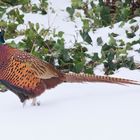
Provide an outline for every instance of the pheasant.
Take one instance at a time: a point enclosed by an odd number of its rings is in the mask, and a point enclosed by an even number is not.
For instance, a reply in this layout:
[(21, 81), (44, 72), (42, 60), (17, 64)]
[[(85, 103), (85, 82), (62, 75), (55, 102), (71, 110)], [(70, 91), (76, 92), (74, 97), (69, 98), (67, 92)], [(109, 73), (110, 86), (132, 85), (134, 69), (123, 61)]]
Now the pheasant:
[(33, 99), (33, 104), (35, 105), (37, 104), (36, 97), (42, 94), (46, 89), (50, 89), (64, 82), (71, 82), (71, 83), (75, 82), (79, 83), (84, 82), (105, 82), (119, 84), (133, 84), (138, 85), (140, 84), (136, 81), (127, 79), (112, 77), (106, 76), (92, 75), (84, 74), (68, 73), (64, 73), (56, 69), (55, 67), (48, 63), (28, 53), (9, 46), (5, 44), (4, 43), (4, 39), (3, 37), (4, 33), (2, 30), (0, 33), (0, 44), (1, 42), (0, 49), (0, 81), (6, 88), (10, 90), (17, 95), (22, 103), (26, 103), (24, 102), (29, 99)]

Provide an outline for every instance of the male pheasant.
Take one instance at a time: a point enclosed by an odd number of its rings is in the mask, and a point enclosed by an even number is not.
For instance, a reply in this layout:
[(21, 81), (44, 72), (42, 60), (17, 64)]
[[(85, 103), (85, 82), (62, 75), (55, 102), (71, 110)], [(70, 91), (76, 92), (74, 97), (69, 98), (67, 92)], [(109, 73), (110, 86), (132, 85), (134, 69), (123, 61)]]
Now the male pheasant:
[[(56, 69), (50, 64), (39, 59), (26, 52), (21, 51), (15, 48), (12, 48), (7, 45), (3, 44), (1, 44), (0, 47), (0, 82), (19, 97), (20, 101), (23, 103), (28, 99), (33, 99), (35, 102), (35, 98), (41, 94), (47, 89), (49, 89), (53, 88), (59, 84), (65, 82), (106, 82), (120, 84), (136, 84), (138, 85), (137, 81), (125, 79), (106, 76), (101, 76), (84, 74), (66, 73), (64, 73)], [(1, 30), (0, 35), (0, 43), (4, 43), (3, 34), (4, 36), (4, 34)]]

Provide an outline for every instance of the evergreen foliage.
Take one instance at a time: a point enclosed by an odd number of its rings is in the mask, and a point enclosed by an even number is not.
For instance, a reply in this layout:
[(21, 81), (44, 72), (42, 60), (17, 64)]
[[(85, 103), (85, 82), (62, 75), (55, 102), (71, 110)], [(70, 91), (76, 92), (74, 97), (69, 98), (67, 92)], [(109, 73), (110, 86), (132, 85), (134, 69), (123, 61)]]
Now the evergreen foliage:
[[(82, 29), (78, 31), (79, 34), (83, 40), (79, 43), (76, 39), (71, 48), (65, 48), (65, 39), (64, 32), (60, 31), (56, 33), (56, 30), (49, 27), (46, 29), (42, 29), (38, 23), (34, 24), (31, 22), (29, 22), (27, 28), (22, 30), (17, 30), (18, 26), (24, 24), (24, 13), (36, 13), (44, 15), (47, 14), (48, 10), (49, 4), (47, 0), (40, 0), (40, 5), (33, 4), (28, 0), (0, 0), (0, 15), (1, 19), (0, 22), (0, 26), (5, 28), (5, 39), (11, 39), (20, 36), (24, 36), (21, 42), (17, 43), (13, 41), (9, 44), (12, 46), (21, 49), (30, 53), (54, 65), (61, 70), (77, 72), (93, 73), (93, 68), (98, 65), (104, 63), (104, 68), (105, 74), (113, 74), (113, 72), (121, 67), (127, 67), (131, 69), (135, 69), (135, 64), (133, 58), (129, 58), (127, 55), (127, 50), (131, 50), (134, 44), (140, 43), (140, 39), (126, 44), (124, 40), (116, 40), (117, 34), (113, 33), (109, 34), (109, 43), (104, 43), (101, 37), (97, 37), (97, 44), (102, 47), (101, 52), (101, 58), (98, 53), (89, 54), (87, 46), (92, 45), (92, 37), (89, 33), (90, 31), (94, 32), (98, 28), (108, 26), (112, 27), (114, 23), (122, 21), (122, 26), (127, 21), (133, 17), (138, 15), (139, 7), (136, 7), (132, 13), (132, 8), (130, 6), (130, 1), (125, 1), (124, 3), (120, 1), (116, 1), (114, 9), (107, 3), (100, 0), (98, 4), (95, 4), (94, 1), (88, 1), (84, 2), (83, 0), (71, 0), (71, 6), (66, 8), (67, 13), (68, 12), (70, 20), (74, 22), (77, 18), (80, 19), (83, 25)], [(130, 31), (126, 31), (126, 35), (129, 39), (135, 37), (135, 33), (139, 28), (138, 24), (137, 26), (132, 26)], [(7, 10), (10, 6), (12, 10)], [(6, 20), (2, 17), (6, 16)], [(83, 16), (80, 11), (83, 11)], [(131, 22), (135, 22), (133, 19)]]

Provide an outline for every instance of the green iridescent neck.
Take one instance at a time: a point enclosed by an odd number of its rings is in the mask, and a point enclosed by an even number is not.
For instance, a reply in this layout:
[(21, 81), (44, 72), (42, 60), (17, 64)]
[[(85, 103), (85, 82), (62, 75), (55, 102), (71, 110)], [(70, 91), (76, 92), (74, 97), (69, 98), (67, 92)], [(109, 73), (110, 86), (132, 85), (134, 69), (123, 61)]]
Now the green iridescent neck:
[(1, 30), (0, 33), (0, 45), (1, 45), (5, 43), (4, 36), (5, 31), (3, 30)]

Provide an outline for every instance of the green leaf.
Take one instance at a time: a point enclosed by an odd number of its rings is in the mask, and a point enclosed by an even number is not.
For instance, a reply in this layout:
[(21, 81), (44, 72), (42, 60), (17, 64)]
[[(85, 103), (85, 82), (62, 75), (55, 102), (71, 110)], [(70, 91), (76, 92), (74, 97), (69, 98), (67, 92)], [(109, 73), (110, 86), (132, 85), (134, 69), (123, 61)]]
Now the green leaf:
[(75, 65), (75, 69), (76, 73), (77, 73), (81, 72), (84, 67), (84, 62), (76, 62)]
[(126, 30), (127, 39), (128, 38), (132, 38), (136, 36), (135, 32), (130, 32)]
[(112, 31), (111, 36), (116, 37), (120, 34), (113, 33)]
[(83, 3), (83, 1), (81, 0), (71, 0), (72, 3), (72, 7), (77, 8), (78, 8), (82, 7)]
[(103, 41), (101, 37), (99, 37), (98, 36), (97, 41), (98, 46), (101, 46), (103, 43)]
[(38, 31), (40, 27), (39, 23), (36, 23), (36, 30)]
[(125, 44), (124, 39), (123, 41), (122, 39), (118, 41), (120, 42), (119, 46), (124, 46)]
[(129, 21), (129, 24), (132, 24), (136, 22), (138, 20), (132, 19)]
[(102, 46), (102, 51), (104, 52), (109, 50), (111, 47), (111, 46), (106, 43)]
[(99, 4), (100, 6), (104, 6), (104, 4), (103, 0), (99, 0)]
[(90, 29), (89, 22), (91, 22), (87, 19), (82, 19), (83, 25), (83, 30), (85, 30), (89, 31)]
[(110, 39), (109, 40), (109, 45), (113, 46), (117, 46), (117, 45), (116, 41), (112, 35), (109, 35)]
[(139, 25), (135, 25), (137, 26), (132, 26), (130, 27), (132, 31), (133, 32), (134, 32), (138, 31), (139, 27)]
[(92, 1), (90, 1), (90, 4), (92, 8), (95, 6), (94, 2)]
[(69, 14), (71, 19), (72, 19), (75, 11), (76, 10), (72, 7), (67, 7), (66, 10)]
[(92, 59), (95, 63), (97, 61), (100, 60), (99, 55), (98, 57), (98, 53), (94, 53)]
[(58, 37), (62, 38), (64, 34), (64, 32), (63, 31), (59, 31), (58, 33)]
[(80, 30), (80, 34), (83, 39), (83, 40), (89, 44), (93, 43), (92, 42), (92, 41), (91, 37), (90, 37), (88, 32), (83, 30)]
[(127, 44), (126, 42), (126, 50), (130, 50), (132, 46), (132, 44), (128, 42)]
[(110, 8), (106, 6), (102, 6), (100, 13), (101, 19), (103, 25), (106, 26), (111, 24), (111, 19)]

